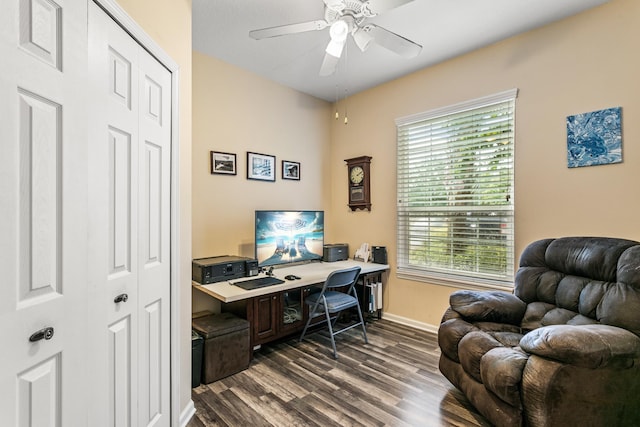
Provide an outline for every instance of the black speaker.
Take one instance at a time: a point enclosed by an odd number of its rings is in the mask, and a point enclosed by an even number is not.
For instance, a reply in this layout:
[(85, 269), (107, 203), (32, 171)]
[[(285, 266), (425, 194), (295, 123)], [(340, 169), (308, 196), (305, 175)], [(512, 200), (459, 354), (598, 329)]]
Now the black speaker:
[(387, 252), (386, 247), (382, 246), (372, 246), (372, 252), (373, 262), (376, 263), (382, 264), (386, 264), (388, 263), (387, 256)]

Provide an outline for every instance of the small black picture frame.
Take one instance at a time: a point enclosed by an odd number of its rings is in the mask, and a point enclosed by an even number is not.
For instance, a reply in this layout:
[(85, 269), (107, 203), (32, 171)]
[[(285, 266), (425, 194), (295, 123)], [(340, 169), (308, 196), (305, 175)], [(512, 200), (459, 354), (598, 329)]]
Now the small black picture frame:
[(275, 182), (276, 157), (271, 155), (257, 153), (251, 152), (247, 152), (247, 179)]
[(283, 160), (282, 163), (282, 179), (291, 180), (300, 180), (300, 163), (298, 162)]
[(210, 151), (211, 174), (236, 175), (237, 173), (237, 169), (236, 154), (232, 153), (221, 152), (215, 151)]

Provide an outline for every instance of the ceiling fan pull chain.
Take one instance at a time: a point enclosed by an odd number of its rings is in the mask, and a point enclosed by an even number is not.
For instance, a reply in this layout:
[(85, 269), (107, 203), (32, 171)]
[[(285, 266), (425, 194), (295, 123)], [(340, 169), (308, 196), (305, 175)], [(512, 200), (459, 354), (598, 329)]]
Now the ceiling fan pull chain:
[(348, 117), (346, 103), (345, 106), (345, 110), (344, 125), (347, 125), (348, 123)]

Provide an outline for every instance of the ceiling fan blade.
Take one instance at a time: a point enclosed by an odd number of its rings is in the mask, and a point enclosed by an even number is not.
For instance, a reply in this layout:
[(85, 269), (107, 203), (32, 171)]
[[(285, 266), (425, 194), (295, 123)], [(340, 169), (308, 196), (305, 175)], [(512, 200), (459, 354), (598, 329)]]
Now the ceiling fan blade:
[(335, 71), (340, 58), (332, 55), (326, 52), (319, 74), (321, 76), (327, 76), (332, 75)]
[(274, 37), (305, 32), (321, 30), (328, 27), (330, 25), (324, 20), (316, 20), (307, 22), (272, 27), (250, 31), (249, 36), (254, 39), (258, 40), (266, 38)]
[(383, 28), (373, 24), (369, 24), (362, 28), (371, 36), (372, 36), (376, 43), (383, 47), (396, 53), (397, 54), (406, 58), (412, 58), (417, 56), (422, 50), (422, 46), (410, 40)]
[(379, 14), (387, 11), (401, 6), (405, 4), (414, 1), (412, 0), (370, 0), (366, 3), (368, 3), (368, 9), (371, 13), (375, 14)]
[(353, 32), (352, 36), (356, 44), (361, 51), (365, 52), (368, 48), (373, 40), (374, 42), (373, 36), (368, 32), (366, 28), (358, 28)]

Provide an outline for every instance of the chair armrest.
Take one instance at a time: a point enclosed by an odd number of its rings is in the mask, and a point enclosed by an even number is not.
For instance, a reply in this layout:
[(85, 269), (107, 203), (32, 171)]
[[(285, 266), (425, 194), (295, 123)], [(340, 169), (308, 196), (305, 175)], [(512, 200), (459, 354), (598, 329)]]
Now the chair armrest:
[(519, 326), (526, 310), (526, 304), (513, 294), (501, 291), (470, 291), (466, 290), (453, 292), (450, 297), (450, 307), (464, 318), (471, 321), (480, 321), (487, 322), (506, 323)]
[(567, 325), (555, 325), (537, 328), (525, 335), (520, 342), (520, 347), (528, 353), (575, 366), (593, 369), (609, 366), (620, 367), (629, 367), (640, 360), (640, 338), (631, 332), (621, 328), (607, 325), (585, 325), (581, 326)]

